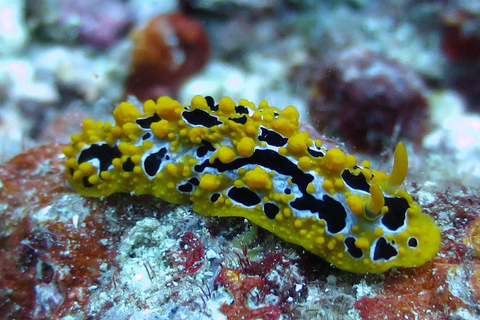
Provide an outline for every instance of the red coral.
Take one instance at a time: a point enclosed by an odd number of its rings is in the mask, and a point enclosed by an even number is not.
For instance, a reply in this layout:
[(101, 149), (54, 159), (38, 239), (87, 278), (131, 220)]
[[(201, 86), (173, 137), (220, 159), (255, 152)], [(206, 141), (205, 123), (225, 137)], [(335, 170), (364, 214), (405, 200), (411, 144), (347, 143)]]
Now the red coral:
[[(55, 314), (65, 316), (72, 312), (76, 312), (83, 309), (90, 301), (89, 288), (97, 284), (100, 276), (100, 265), (105, 262), (111, 265), (117, 251), (113, 248), (109, 248), (99, 243), (100, 239), (107, 238), (113, 239), (118, 237), (107, 232), (102, 226), (101, 218), (89, 215), (77, 229), (71, 223), (47, 222), (44, 226), (32, 228), (32, 220), (28, 216), (10, 225), (8, 229), (14, 231), (1, 240), (0, 253), (3, 258), (0, 268), (0, 287), (6, 289), (0, 296), (0, 307), (2, 314), (16, 318), (31, 318), (35, 313), (35, 317), (49, 317)], [(49, 298), (45, 297), (47, 291)]]
[[(0, 255), (2, 259), (0, 266), (0, 313), (7, 318), (27, 319), (36, 318), (51, 318), (55, 316), (65, 316), (71, 313), (87, 312), (86, 307), (90, 299), (89, 289), (98, 284), (100, 276), (100, 265), (105, 262), (112, 266), (117, 248), (102, 245), (100, 239), (111, 238), (114, 244), (118, 242), (119, 234), (109, 231), (105, 223), (105, 216), (102, 208), (96, 205), (97, 209), (91, 209), (89, 214), (76, 225), (70, 220), (62, 221), (59, 215), (74, 209), (66, 204), (62, 211), (53, 210), (44, 216), (40, 212), (55, 206), (59, 198), (70, 192), (66, 187), (63, 172), (62, 158), (58, 157), (63, 146), (56, 144), (30, 150), (16, 157), (4, 165), (0, 166), (0, 180), (4, 184), (0, 191), (0, 202), (4, 204), (0, 211)], [(40, 220), (35, 215), (42, 215)]]
[(452, 295), (448, 288), (447, 280), (447, 273), (454, 272), (455, 265), (435, 264), (435, 268), (433, 268), (433, 261), (419, 268), (415, 269), (402, 269), (401, 273), (387, 274), (384, 284), (384, 291), (380, 294), (372, 298), (365, 295), (355, 303), (355, 307), (360, 311), (360, 315), (364, 320), (391, 319), (408, 319), (412, 318), (427, 319), (450, 319), (449, 314), (452, 311), (465, 306), (462, 300)]
[(477, 35), (468, 35), (462, 34), (461, 27), (453, 25), (455, 26), (446, 26), (443, 33), (442, 46), (444, 51), (446, 55), (449, 59), (454, 61), (467, 60), (474, 60), (480, 58), (480, 37)]
[(275, 251), (271, 252), (268, 252), (265, 257), (258, 261), (253, 260), (249, 259), (245, 253), (245, 258), (243, 258), (244, 270), (245, 274), (256, 275), (262, 277), (266, 277), (268, 273), (270, 273), (277, 265), (281, 265), (282, 267), (286, 267), (291, 264), (285, 261), (285, 254), (280, 251)]
[(473, 2), (457, 0), (451, 0), (442, 9), (441, 16), (444, 27), (443, 30), (442, 46), (445, 53), (450, 60), (455, 61), (467, 61), (478, 60), (480, 57), (480, 35), (478, 32), (480, 13), (478, 9), (478, 5), (472, 5)]
[(147, 24), (145, 28), (136, 32), (134, 38), (134, 47), (130, 72), (126, 82), (125, 95), (133, 94), (140, 100), (156, 99), (162, 95), (174, 95), (179, 86), (190, 76), (201, 69), (208, 60), (210, 51), (208, 37), (201, 24), (182, 14), (173, 14), (169, 15), (159, 15), (151, 19)]
[[(237, 254), (239, 259), (240, 269), (231, 269), (223, 267), (215, 282), (223, 284), (232, 294), (235, 302), (231, 305), (222, 305), (221, 311), (228, 316), (236, 314), (240, 314), (238, 310), (243, 310), (246, 319), (253, 314), (263, 314), (264, 319), (271, 319), (282, 314), (286, 316), (293, 315), (292, 303), (300, 298), (304, 294), (308, 294), (304, 286), (298, 289), (298, 284), (306, 282), (305, 278), (300, 274), (298, 269), (291, 262), (282, 251), (275, 251), (267, 253), (266, 256), (258, 260), (252, 260), (247, 255), (246, 249), (244, 249), (243, 254)], [(257, 286), (258, 293), (255, 297), (256, 303), (263, 303), (268, 295), (275, 296), (276, 304), (271, 306), (252, 310), (245, 305), (246, 295)], [(238, 318), (229, 318), (229, 320)]]
[(0, 182), (1, 180), (4, 188), (0, 188), (0, 202), (9, 206), (5, 211), (8, 215), (13, 209), (24, 205), (41, 206), (59, 197), (64, 193), (69, 191), (66, 184), (63, 175), (64, 168), (62, 164), (63, 159), (58, 156), (65, 144), (51, 144), (30, 150), (15, 157), (5, 164), (0, 167)]
[(205, 255), (203, 245), (198, 236), (197, 236), (192, 232), (188, 230), (182, 237), (179, 250), (175, 252), (172, 256), (174, 264), (179, 262), (184, 266), (183, 273), (190, 274), (195, 272), (202, 266)]
[(220, 311), (226, 315), (229, 320), (238, 320), (261, 319), (267, 320), (274, 319), (278, 319), (280, 316), (280, 310), (275, 306), (262, 307), (254, 309), (250, 309), (247, 304), (246, 298), (248, 293), (254, 288), (263, 286), (264, 282), (261, 277), (245, 276), (241, 274), (241, 271), (222, 267), (221, 271), (215, 280), (215, 283), (221, 283), (232, 295), (234, 300), (232, 304), (223, 303), (220, 308)]

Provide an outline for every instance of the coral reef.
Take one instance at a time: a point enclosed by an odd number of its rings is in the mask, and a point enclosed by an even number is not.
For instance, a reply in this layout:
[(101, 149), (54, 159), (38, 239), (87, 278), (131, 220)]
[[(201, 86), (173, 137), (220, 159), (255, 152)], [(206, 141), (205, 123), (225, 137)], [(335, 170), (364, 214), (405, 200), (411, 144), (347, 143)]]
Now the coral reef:
[[(2, 0), (0, 4), (0, 253), (0, 319), (95, 319), (198, 320), (234, 318), (233, 308), (246, 317), (289, 319), (335, 320), (386, 319), (476, 319), (480, 317), (479, 206), (480, 165), (479, 66), (479, 1), (459, 0), (379, 0), (277, 1), (213, 0), (84, 0)], [(340, 148), (346, 154), (358, 154), (357, 136), (349, 139), (334, 128), (326, 129), (339, 118), (328, 119), (324, 132), (317, 133), (310, 123), (316, 112), (308, 113), (309, 99), (322, 93), (316, 82), (323, 71), (340, 67), (338, 63), (347, 52), (373, 52), (372, 61), (342, 66), (379, 81), (385, 76), (391, 80), (386, 88), (372, 80), (339, 93), (358, 103), (369, 101), (365, 95), (355, 100), (358, 91), (375, 95), (372, 89), (398, 92), (391, 96), (404, 104), (418, 91), (420, 99), (410, 102), (420, 107), (419, 125), (402, 134), (399, 125), (388, 130), (390, 115), (379, 112), (383, 132), (371, 126), (366, 134), (383, 140), (372, 144), (378, 150), (393, 150), (393, 145), (400, 137), (409, 155), (407, 183), (402, 186), (441, 229), (440, 253), (422, 267), (405, 269), (397, 266), (382, 274), (354, 274), (344, 271), (240, 217), (212, 217), (194, 213), (189, 205), (173, 205), (148, 195), (115, 194), (101, 199), (80, 196), (65, 182), (62, 147), (53, 141), (68, 142), (70, 134), (81, 131), (80, 124), (86, 117), (110, 122), (112, 108), (124, 99), (139, 107), (137, 99), (124, 97), (132, 50), (139, 38), (131, 30), (143, 30), (158, 16), (166, 17), (157, 47), (163, 47), (168, 76), (152, 87), (139, 77), (138, 96), (173, 93), (183, 105), (196, 95), (265, 101), (283, 110), (289, 102), (299, 110), (299, 126), (315, 139), (321, 139), (326, 149)], [(188, 36), (201, 25), (198, 41), (208, 36), (208, 45), (198, 44), (191, 59), (196, 65), (189, 74), (181, 62), (188, 50), (180, 46), (181, 35)], [(371, 160), (371, 167), (387, 172), (391, 169), (390, 151), (360, 156)], [(178, 24), (195, 19), (194, 28), (175, 34), (176, 25), (168, 20), (170, 16), (180, 16)], [(399, 106), (392, 114), (411, 114), (411, 108)], [(342, 74), (345, 85), (352, 73)], [(341, 101), (341, 97), (330, 97), (328, 102)], [(333, 106), (323, 101), (318, 106)]]

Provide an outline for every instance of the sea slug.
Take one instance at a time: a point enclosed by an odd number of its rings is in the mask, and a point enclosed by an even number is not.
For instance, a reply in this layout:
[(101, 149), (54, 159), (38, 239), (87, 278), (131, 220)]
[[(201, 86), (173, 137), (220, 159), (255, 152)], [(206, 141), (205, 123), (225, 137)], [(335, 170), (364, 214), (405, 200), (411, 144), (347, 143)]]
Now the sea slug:
[(195, 96), (188, 107), (168, 97), (161, 97), (155, 102), (151, 100), (144, 103), (142, 114), (132, 103), (122, 102), (113, 112), (115, 123), (85, 120), (82, 133), (72, 135), (70, 146), (64, 147), (68, 180), (79, 194), (99, 197), (118, 192), (136, 194), (152, 194), (171, 203), (193, 203), (193, 210), (202, 214), (216, 216), (241, 216), (274, 233), (286, 241), (297, 244), (322, 257), (339, 268), (358, 273), (386, 271), (393, 266), (412, 267), (422, 265), (437, 253), (440, 243), (440, 233), (432, 218), (424, 213), (407, 192), (399, 188), (406, 177), (408, 162), (405, 147), (400, 142), (395, 149), (393, 170), (390, 174), (372, 169), (367, 161), (357, 164), (357, 159), (337, 148), (325, 149), (320, 140), (311, 138), (306, 131), (299, 131), (298, 112), (292, 105), (280, 110), (263, 101), (257, 106), (243, 98), (237, 105), (228, 97), (222, 98), (217, 105), (212, 97)]

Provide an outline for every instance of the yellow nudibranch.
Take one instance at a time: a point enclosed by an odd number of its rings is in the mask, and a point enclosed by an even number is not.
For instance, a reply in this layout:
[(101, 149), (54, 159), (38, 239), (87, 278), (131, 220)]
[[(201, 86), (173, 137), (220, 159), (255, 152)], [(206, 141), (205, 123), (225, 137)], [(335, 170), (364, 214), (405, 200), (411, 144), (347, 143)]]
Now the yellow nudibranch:
[(71, 145), (64, 148), (69, 183), (82, 195), (99, 197), (121, 192), (136, 194), (152, 194), (171, 203), (193, 203), (193, 210), (204, 215), (244, 217), (289, 242), (297, 244), (322, 257), (339, 268), (353, 272), (383, 272), (394, 266), (411, 267), (420, 266), (433, 257), (439, 249), (440, 239), (439, 229), (431, 217), (421, 212), (420, 208), (405, 191), (399, 188), (406, 176), (408, 163), (406, 151), (401, 142), (395, 148), (393, 168), (391, 174), (371, 169), (366, 160), (359, 166), (355, 157), (335, 148), (326, 151), (319, 139), (312, 139), (306, 131), (299, 131), (298, 112), (292, 105), (280, 110), (263, 101), (257, 106), (243, 98), (237, 105), (228, 97), (222, 98), (217, 105), (211, 97), (195, 96), (188, 107), (168, 97), (161, 97), (155, 102), (151, 100), (144, 103), (142, 114), (132, 103), (122, 102), (113, 112), (115, 124), (85, 120), (82, 133), (71, 135)]

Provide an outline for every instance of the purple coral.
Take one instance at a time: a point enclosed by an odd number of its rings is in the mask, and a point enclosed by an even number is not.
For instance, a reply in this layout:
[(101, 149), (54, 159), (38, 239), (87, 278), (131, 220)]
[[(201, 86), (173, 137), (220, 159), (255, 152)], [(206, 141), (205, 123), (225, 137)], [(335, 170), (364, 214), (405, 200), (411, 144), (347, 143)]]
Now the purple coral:
[(394, 60), (374, 52), (354, 49), (343, 52), (336, 60), (332, 61), (323, 68), (316, 83), (316, 93), (310, 101), (310, 111), (314, 119), (314, 125), (332, 135), (340, 135), (360, 149), (370, 151), (377, 151), (390, 144), (397, 134), (402, 138), (408, 138), (419, 144), (428, 124), (428, 115), (427, 102), (425, 96), (425, 87), (421, 79), (416, 73)]
[(128, 3), (119, 1), (107, 0), (98, 5), (98, 1), (94, 0), (85, 0), (81, 1), (69, 0), (59, 0), (56, 14), (58, 19), (57, 23), (60, 28), (67, 30), (72, 27), (76, 32), (79, 41), (97, 48), (104, 49), (116, 43), (132, 23), (132, 18), (129, 12)]

